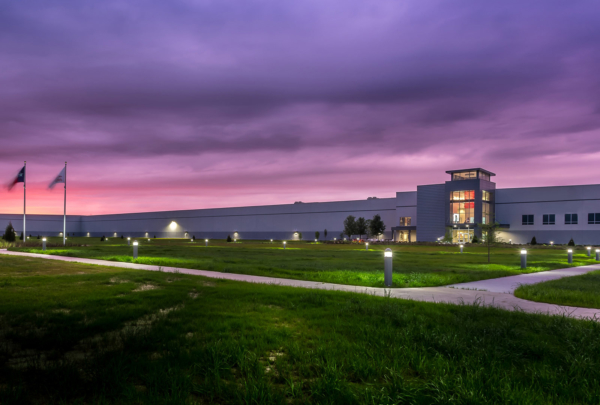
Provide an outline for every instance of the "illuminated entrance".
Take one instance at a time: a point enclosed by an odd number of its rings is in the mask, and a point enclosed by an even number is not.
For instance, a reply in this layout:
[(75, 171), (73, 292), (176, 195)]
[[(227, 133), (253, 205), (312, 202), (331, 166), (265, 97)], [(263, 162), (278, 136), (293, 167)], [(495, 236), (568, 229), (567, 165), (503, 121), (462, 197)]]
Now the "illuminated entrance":
[(452, 239), (453, 243), (470, 243), (474, 235), (474, 230), (472, 229), (453, 229), (452, 234)]

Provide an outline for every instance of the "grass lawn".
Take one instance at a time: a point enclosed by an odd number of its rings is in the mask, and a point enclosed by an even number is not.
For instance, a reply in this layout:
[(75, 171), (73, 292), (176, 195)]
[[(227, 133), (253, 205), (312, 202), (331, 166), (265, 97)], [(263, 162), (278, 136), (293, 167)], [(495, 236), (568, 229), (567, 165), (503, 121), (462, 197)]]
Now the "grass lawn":
[[(438, 286), (595, 263), (593, 259), (586, 256), (583, 249), (575, 251), (573, 265), (568, 265), (565, 248), (561, 247), (529, 249), (528, 260), (529, 267), (524, 271), (520, 269), (520, 246), (495, 247), (492, 253), (492, 264), (487, 264), (487, 250), (480, 246), (465, 246), (465, 253), (460, 254), (457, 246), (443, 245), (424, 246), (416, 245), (372, 246), (369, 251), (365, 251), (364, 245), (352, 244), (341, 245), (301, 242), (288, 242), (287, 250), (283, 250), (281, 242), (246, 241), (235, 243), (228, 243), (224, 241), (210, 241), (209, 247), (205, 247), (204, 241), (192, 242), (180, 239), (141, 239), (137, 263), (233, 273), (245, 274), (365, 286), (384, 287), (382, 249), (390, 247), (394, 250), (394, 264), (393, 287), (415, 287)], [(51, 248), (45, 253), (57, 255), (81, 257), (126, 262), (132, 262), (132, 247), (127, 246), (126, 241), (116, 237), (100, 243), (99, 238), (69, 238), (68, 242), (85, 246), (59, 247)], [(34, 239), (29, 247), (16, 250), (43, 253), (37, 245), (42, 243)], [(51, 237), (49, 243), (62, 243), (62, 239)]]
[(139, 271), (0, 255), (0, 404), (132, 404), (297, 404), (308, 403), (335, 404), (505, 404), (554, 404), (599, 403), (600, 391), (600, 323), (520, 313), (482, 307), (423, 303), (332, 291), (319, 291), (214, 280), (180, 274)]
[(529, 300), (554, 304), (569, 306), (574, 306), (592, 308), (600, 308), (600, 271), (595, 271), (583, 275), (563, 278), (532, 285), (524, 285), (519, 287), (514, 293), (517, 297)]

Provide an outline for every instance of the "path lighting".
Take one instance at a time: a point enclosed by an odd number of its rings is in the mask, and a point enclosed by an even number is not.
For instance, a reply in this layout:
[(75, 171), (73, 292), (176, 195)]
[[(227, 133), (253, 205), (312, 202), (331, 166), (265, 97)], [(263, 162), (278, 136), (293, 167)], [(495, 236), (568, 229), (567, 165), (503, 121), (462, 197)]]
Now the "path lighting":
[(42, 241), (42, 250), (45, 251), (46, 251), (46, 238), (43, 238)]
[(152, 240), (148, 239), (148, 243), (149, 242)]
[(319, 240), (315, 239), (315, 243), (319, 242), (317, 241)]
[(208, 244), (208, 239), (205, 239), (205, 245), (207, 248)]
[(138, 258), (138, 243), (139, 242), (135, 241), (133, 243), (133, 258), (134, 260)]
[(369, 249), (369, 243), (367, 242), (366, 241), (365, 246), (366, 251), (370, 250)]
[(346, 241), (346, 238), (342, 239), (345, 241)]
[(592, 250), (591, 246), (588, 246), (587, 249), (587, 256), (590, 257), (591, 255), (591, 248)]
[(234, 242), (237, 242), (237, 239), (234, 239)]
[(273, 239), (270, 239), (271, 244), (273, 241)]
[(335, 236), (333, 240), (336, 241), (336, 240)]
[(384, 252), (384, 283), (386, 287), (391, 287), (392, 285), (392, 273), (393, 263), (392, 264), (393, 257), (392, 259), (393, 254), (391, 249), (387, 248)]
[(512, 239), (509, 239), (509, 244), (512, 244)]
[(286, 241), (283, 241), (283, 248), (285, 251), (286, 247)]
[(596, 249), (595, 252), (596, 252), (596, 256), (595, 257), (596, 261), (600, 261), (600, 249)]
[(552, 247), (554, 242), (552, 240), (551, 242), (550, 240), (550, 244)]
[(129, 236), (127, 239), (127, 242), (128, 246), (131, 245), (131, 241)]
[(568, 263), (571, 264), (573, 263), (573, 251), (572, 249), (568, 249)]
[(459, 245), (460, 249), (460, 253), (463, 253), (464, 245), (461, 244)]
[(527, 266), (527, 250), (521, 250), (521, 269), (525, 269)]

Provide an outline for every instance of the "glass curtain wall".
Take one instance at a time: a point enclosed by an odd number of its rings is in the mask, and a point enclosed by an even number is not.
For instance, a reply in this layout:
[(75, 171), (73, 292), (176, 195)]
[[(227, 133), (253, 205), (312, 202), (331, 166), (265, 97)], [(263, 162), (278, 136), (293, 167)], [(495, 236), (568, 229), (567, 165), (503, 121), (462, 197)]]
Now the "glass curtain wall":
[(474, 190), (467, 190), (463, 191), (453, 191), (450, 196), (451, 202), (450, 206), (451, 214), (451, 221), (456, 224), (471, 223), (475, 222), (474, 214), (475, 198), (475, 194)]

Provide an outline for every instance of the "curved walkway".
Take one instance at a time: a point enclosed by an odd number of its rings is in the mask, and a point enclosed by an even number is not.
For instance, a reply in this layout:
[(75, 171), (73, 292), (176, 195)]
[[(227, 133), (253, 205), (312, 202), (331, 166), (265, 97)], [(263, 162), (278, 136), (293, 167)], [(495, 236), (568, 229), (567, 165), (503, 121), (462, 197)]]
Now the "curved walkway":
[[(308, 281), (199, 270), (170, 267), (161, 267), (149, 265), (108, 261), (102, 260), (8, 251), (0, 248), (0, 254), (15, 256), (29, 257), (123, 268), (195, 275), (211, 278), (284, 286), (363, 293), (379, 296), (388, 296), (396, 298), (439, 303), (466, 304), (478, 303), (508, 310), (519, 310), (530, 313), (538, 313), (552, 315), (563, 315), (575, 318), (589, 318), (595, 320), (600, 320), (600, 309), (561, 306), (524, 300), (516, 297), (511, 293), (477, 290), (475, 285), (484, 286), (478, 283), (486, 282), (485, 286), (493, 286), (494, 284), (514, 286), (520, 284), (531, 284), (552, 279), (581, 274), (591, 271), (600, 270), (600, 265), (585, 266), (569, 269), (563, 269), (475, 282), (442, 287), (406, 288), (395, 288), (391, 289), (345, 285)], [(540, 278), (524, 276), (542, 275)], [(518, 277), (524, 277), (520, 279), (525, 281), (516, 281)], [(570, 272), (566, 270), (579, 270)], [(504, 291), (505, 287), (499, 288)]]

